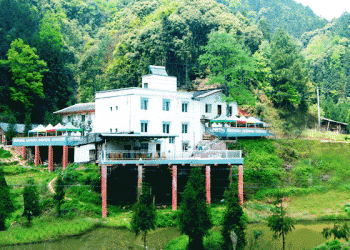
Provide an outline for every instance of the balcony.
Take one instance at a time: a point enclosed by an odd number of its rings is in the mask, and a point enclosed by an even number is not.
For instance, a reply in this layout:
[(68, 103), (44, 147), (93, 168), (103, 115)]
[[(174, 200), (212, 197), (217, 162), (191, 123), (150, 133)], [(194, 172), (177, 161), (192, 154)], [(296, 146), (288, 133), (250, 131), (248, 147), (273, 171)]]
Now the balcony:
[(127, 150), (113, 151), (104, 150), (101, 155), (100, 160), (100, 164), (148, 164), (152, 165), (157, 164), (243, 164), (242, 153), (240, 150), (195, 150), (179, 152), (172, 152), (168, 153), (157, 151), (154, 152), (144, 151)]
[(65, 145), (69, 146), (73, 146), (81, 141), (82, 137), (80, 136), (39, 136), (37, 137), (19, 137), (13, 138), (12, 145), (15, 146), (50, 146), (48, 145), (55, 146), (61, 146)]
[(270, 136), (272, 135), (269, 130), (268, 130), (261, 128), (238, 127), (237, 128), (233, 127), (212, 127), (210, 128), (206, 128), (206, 133), (213, 136), (225, 138), (234, 137), (259, 137)]

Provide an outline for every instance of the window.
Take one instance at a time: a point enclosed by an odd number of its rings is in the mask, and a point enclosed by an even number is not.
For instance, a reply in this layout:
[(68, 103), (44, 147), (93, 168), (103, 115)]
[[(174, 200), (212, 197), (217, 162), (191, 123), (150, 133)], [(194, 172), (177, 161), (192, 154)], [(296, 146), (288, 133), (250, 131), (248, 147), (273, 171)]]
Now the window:
[(163, 133), (165, 133), (169, 134), (170, 132), (170, 122), (163, 122)]
[(188, 103), (182, 103), (182, 112), (187, 112), (188, 110)]
[(72, 120), (72, 116), (68, 116), (68, 122), (71, 122)]
[(163, 99), (163, 110), (165, 111), (169, 111), (170, 109), (170, 100), (168, 99)]
[(219, 115), (219, 117), (222, 113), (222, 107), (223, 106), (219, 105), (217, 107), (217, 115)]
[(174, 144), (175, 142), (175, 137), (169, 137), (169, 142), (170, 144)]
[(228, 116), (232, 116), (232, 106), (228, 106), (227, 109), (227, 114)]
[(211, 113), (212, 109), (212, 105), (210, 104), (205, 104), (205, 113)]
[(148, 98), (141, 98), (141, 109), (146, 110), (148, 109)]
[(148, 83), (144, 83), (144, 88), (148, 88)]
[(118, 110), (118, 106), (115, 106), (115, 110), (117, 111)]
[(84, 122), (85, 122), (86, 115), (85, 117), (85, 115), (81, 115), (81, 121)]
[(110, 133), (112, 133), (112, 128), (110, 128)]
[(114, 108), (110, 107), (110, 111), (114, 110), (112, 109)]
[(148, 121), (141, 121), (141, 132), (148, 132)]
[(141, 150), (148, 150), (148, 143), (141, 143)]
[(188, 132), (188, 124), (186, 123), (182, 123), (182, 132), (183, 134), (187, 134)]
[(118, 131), (117, 127), (116, 129), (115, 127), (115, 133), (119, 132)]
[(182, 145), (182, 151), (188, 151), (189, 145), (189, 143), (187, 142), (183, 142)]

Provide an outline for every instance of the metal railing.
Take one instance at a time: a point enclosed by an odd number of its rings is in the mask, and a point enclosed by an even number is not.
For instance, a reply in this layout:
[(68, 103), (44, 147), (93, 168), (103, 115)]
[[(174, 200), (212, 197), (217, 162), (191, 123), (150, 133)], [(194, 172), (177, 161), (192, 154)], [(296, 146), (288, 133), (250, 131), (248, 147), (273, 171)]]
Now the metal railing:
[(206, 128), (206, 133), (208, 134), (215, 135), (215, 133), (225, 134), (229, 133), (233, 133), (250, 134), (258, 133), (261, 134), (269, 134), (269, 130), (259, 128), (239, 127), (235, 128), (231, 127), (227, 128), (223, 127), (219, 127), (215, 128)]
[(157, 151), (153, 152), (145, 151), (122, 150), (112, 151), (103, 150), (102, 156), (104, 161), (113, 161), (136, 160), (164, 160), (187, 159), (223, 159), (242, 158), (242, 150), (192, 150), (180, 152), (172, 152), (168, 153)]

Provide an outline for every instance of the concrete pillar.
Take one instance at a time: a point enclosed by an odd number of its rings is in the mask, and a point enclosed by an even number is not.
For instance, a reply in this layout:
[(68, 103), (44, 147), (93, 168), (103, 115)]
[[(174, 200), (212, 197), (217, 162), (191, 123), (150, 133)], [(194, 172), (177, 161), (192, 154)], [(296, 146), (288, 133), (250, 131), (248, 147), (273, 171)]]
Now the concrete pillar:
[(63, 147), (63, 158), (62, 165), (62, 169), (65, 170), (68, 165), (68, 147), (69, 146), (65, 145)]
[(138, 185), (137, 183), (138, 191), (138, 199), (139, 197), (142, 193), (142, 183), (143, 175), (142, 170), (143, 172), (142, 165), (137, 165), (138, 167)]
[(48, 149), (49, 149), (48, 152), (48, 169), (51, 173), (53, 170), (53, 147), (50, 145)]
[(40, 153), (39, 152), (39, 146), (35, 146), (35, 153), (34, 162), (35, 166), (38, 166), (39, 164)]
[(23, 146), (22, 149), (21, 155), (24, 160), (26, 160), (26, 146)]
[(210, 172), (211, 168), (210, 166), (206, 166), (206, 202), (207, 204), (211, 204), (211, 177)]
[(172, 167), (172, 210), (175, 211), (177, 210), (177, 167), (178, 166), (174, 165)]
[(239, 165), (238, 168), (238, 194), (240, 202), (240, 205), (243, 205), (244, 201), (243, 203), (243, 165)]
[(102, 217), (105, 218), (107, 217), (107, 165), (102, 165), (101, 168), (101, 187), (102, 205)]

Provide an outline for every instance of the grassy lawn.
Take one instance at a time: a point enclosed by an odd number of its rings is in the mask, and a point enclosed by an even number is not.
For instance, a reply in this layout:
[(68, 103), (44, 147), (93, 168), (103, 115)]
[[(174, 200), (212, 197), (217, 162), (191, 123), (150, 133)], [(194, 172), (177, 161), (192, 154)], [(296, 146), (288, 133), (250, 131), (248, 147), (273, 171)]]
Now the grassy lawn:
[(328, 131), (323, 132), (310, 129), (307, 130), (303, 131), (302, 136), (308, 138), (312, 137), (310, 138), (321, 140), (327, 140), (341, 142), (350, 142), (350, 135), (346, 134), (340, 134)]

